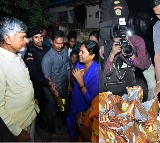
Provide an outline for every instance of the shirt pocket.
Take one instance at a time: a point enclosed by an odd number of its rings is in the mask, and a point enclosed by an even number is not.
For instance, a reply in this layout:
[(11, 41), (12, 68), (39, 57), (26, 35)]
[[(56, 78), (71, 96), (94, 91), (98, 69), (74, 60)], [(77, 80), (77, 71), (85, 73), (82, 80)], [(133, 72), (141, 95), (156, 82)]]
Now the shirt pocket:
[(64, 63), (58, 63), (53, 66), (52, 67), (52, 77), (56, 77), (62, 74), (62, 71), (64, 71)]
[(24, 73), (19, 73), (21, 72), (17, 73), (13, 72), (7, 77), (7, 86), (8, 90), (9, 90), (14, 93), (16, 94), (24, 92), (26, 90), (24, 89), (25, 87), (27, 91), (29, 86), (33, 87), (32, 86), (32, 84), (29, 78), (25, 72), (24, 70)]

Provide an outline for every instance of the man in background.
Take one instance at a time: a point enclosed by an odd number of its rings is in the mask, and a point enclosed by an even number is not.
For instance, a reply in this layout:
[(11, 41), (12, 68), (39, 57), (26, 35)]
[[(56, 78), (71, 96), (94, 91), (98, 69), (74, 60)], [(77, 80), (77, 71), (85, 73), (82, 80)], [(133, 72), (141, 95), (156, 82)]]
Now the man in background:
[(155, 24), (153, 28), (153, 35), (154, 49), (155, 53), (154, 58), (155, 69), (156, 77), (157, 84), (155, 90), (155, 96), (158, 95), (159, 91), (160, 93), (160, 31), (159, 33), (160, 25), (160, 19), (159, 21), (160, 17), (160, 0), (154, 0), (153, 3), (153, 9), (158, 19), (158, 20)]
[(43, 44), (44, 44), (50, 47), (51, 45), (50, 40), (49, 42), (49, 37), (48, 30), (46, 28), (42, 28), (42, 32), (43, 40)]
[(65, 43), (65, 46), (67, 47), (65, 47), (68, 51), (68, 57), (70, 57), (70, 54), (72, 50), (73, 50), (79, 53), (81, 43), (77, 41), (77, 32), (75, 31), (69, 31), (68, 35), (66, 36), (68, 41), (69, 42)]

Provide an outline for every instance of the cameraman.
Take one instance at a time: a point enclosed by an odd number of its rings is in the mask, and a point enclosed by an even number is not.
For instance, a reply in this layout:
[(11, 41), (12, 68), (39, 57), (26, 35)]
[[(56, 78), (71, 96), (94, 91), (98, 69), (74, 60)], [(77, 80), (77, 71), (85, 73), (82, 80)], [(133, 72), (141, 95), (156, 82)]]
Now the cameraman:
[[(120, 38), (114, 38), (113, 41), (114, 41), (113, 44), (111, 51), (108, 58), (107, 59), (104, 66), (105, 66), (105, 68), (104, 70), (106, 75), (109, 76), (112, 74), (114, 68), (113, 67), (113, 63), (116, 63), (119, 58), (125, 63), (122, 66), (122, 68), (125, 68), (128, 64), (128, 66), (140, 68), (142, 71), (143, 69), (143, 73), (147, 81), (149, 93), (148, 91), (148, 100), (150, 100), (154, 98), (154, 90), (156, 85), (155, 80), (155, 74), (154, 69), (150, 56), (147, 52), (144, 41), (142, 38), (137, 35), (130, 36), (126, 35), (125, 38), (129, 41), (129, 45), (132, 47), (133, 53), (130, 57), (127, 57), (126, 54), (123, 49), (119, 44), (119, 42)], [(133, 81), (128, 81), (131, 82)], [(128, 80), (130, 80), (129, 78)]]

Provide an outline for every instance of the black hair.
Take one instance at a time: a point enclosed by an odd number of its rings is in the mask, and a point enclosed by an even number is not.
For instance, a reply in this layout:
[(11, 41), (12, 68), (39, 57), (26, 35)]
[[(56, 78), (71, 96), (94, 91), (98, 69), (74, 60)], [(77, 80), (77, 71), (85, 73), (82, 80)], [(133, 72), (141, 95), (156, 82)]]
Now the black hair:
[(76, 50), (72, 50), (70, 54), (70, 57), (74, 54), (78, 56), (79, 58), (79, 54)]
[(159, 5), (160, 5), (160, 0), (153, 0), (153, 8)]
[(81, 45), (84, 45), (89, 53), (91, 55), (95, 54), (94, 60), (97, 62), (99, 62), (99, 48), (98, 44), (94, 41), (90, 40), (88, 40), (84, 41)]
[(51, 34), (51, 40), (54, 40), (56, 38), (64, 37), (64, 32), (63, 31), (58, 29), (54, 29)]
[(77, 38), (77, 32), (75, 31), (69, 31), (68, 35), (66, 36), (68, 40), (72, 38), (78, 39)]
[(99, 31), (97, 30), (93, 31), (89, 34), (89, 38), (91, 36), (94, 36), (99, 42)]

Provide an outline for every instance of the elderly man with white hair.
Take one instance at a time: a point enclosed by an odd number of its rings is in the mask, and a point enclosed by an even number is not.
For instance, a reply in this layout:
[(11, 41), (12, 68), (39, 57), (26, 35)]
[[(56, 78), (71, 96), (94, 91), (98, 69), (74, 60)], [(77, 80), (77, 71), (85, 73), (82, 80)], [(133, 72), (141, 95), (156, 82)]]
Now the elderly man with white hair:
[(27, 26), (21, 21), (15, 18), (11, 17), (2, 17), (0, 20), (0, 116), (2, 119), (14, 136), (16, 136), (17, 141), (34, 141), (34, 126), (36, 115), (34, 99), (34, 92), (31, 80), (30, 79), (28, 70), (25, 65), (21, 57), (22, 56), (17, 53), (24, 47), (25, 47), (27, 40), (26, 41), (26, 36)]

